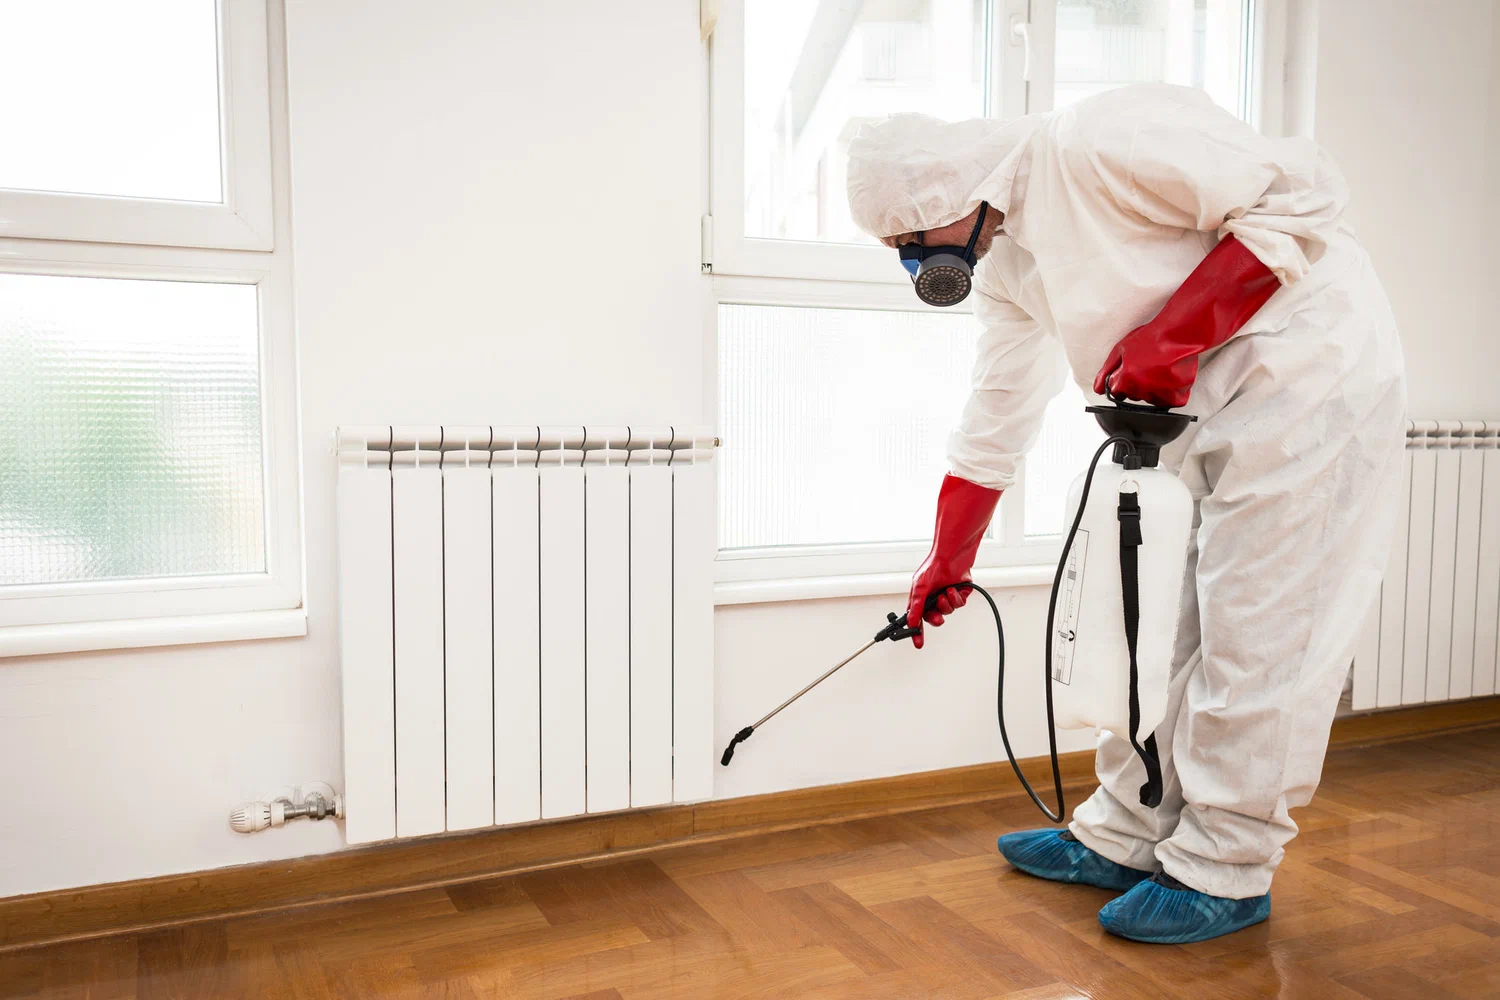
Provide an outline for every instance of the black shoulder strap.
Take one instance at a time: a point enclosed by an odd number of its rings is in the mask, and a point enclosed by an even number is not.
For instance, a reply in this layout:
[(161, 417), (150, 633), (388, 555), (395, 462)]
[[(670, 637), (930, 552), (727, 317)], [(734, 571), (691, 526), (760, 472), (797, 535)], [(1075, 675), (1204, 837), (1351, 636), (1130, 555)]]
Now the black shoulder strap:
[(1120, 524), (1120, 557), (1123, 613), (1129, 656), (1129, 712), (1130, 742), (1145, 766), (1148, 780), (1140, 789), (1140, 802), (1153, 809), (1160, 804), (1163, 793), (1163, 781), (1154, 731), (1148, 735), (1143, 745), (1136, 740), (1141, 720), (1137, 651), (1139, 626), (1139, 591), (1138, 550), (1142, 543), (1141, 514), (1137, 493), (1122, 491), (1119, 495), (1118, 517)]

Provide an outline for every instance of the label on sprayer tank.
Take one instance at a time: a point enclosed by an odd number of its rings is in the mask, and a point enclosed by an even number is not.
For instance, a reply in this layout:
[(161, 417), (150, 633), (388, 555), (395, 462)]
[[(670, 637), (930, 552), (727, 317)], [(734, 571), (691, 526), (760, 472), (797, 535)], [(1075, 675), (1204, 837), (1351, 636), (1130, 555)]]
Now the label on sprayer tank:
[(1051, 638), (1052, 650), (1052, 679), (1066, 686), (1070, 684), (1085, 565), (1089, 538), (1089, 530), (1081, 528), (1077, 530), (1060, 582), (1054, 618), (1054, 632)]

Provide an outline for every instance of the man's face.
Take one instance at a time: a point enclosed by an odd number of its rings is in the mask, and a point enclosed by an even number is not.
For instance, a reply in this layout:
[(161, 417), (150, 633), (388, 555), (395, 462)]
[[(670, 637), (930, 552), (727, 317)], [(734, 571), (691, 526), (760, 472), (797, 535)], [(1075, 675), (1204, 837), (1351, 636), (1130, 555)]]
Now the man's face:
[[(896, 248), (912, 243), (918, 243), (925, 246), (966, 246), (979, 215), (980, 209), (976, 208), (973, 212), (949, 225), (919, 233), (908, 233), (880, 238), (887, 247)], [(991, 247), (995, 235), (1000, 229), (1004, 219), (1003, 214), (992, 209), (986, 213), (983, 229), (976, 240), (974, 252), (977, 260), (982, 259)]]

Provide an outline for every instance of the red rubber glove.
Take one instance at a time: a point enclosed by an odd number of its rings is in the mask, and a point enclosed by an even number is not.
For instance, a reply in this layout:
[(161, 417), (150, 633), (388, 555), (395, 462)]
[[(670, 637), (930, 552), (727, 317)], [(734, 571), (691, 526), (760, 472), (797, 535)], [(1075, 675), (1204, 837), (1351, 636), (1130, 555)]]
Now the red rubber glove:
[[(929, 595), (940, 588), (946, 587), (937, 599), (935, 608), (926, 612), (925, 623), (935, 626), (943, 625), (945, 616), (966, 603), (969, 591), (946, 585), (968, 580), (981, 541), (1001, 496), (1001, 491), (991, 489), (950, 474), (945, 476), (939, 493), (933, 544), (926, 558), (914, 575), (907, 608), (908, 627), (919, 627), (924, 618), (924, 608)], [(923, 646), (923, 636), (920, 632), (911, 638), (916, 649)]]
[(1094, 392), (1170, 407), (1186, 405), (1198, 371), (1198, 355), (1229, 340), (1275, 292), (1280, 285), (1275, 275), (1231, 234), (1216, 244), (1151, 321), (1131, 331), (1115, 345), (1094, 379)]

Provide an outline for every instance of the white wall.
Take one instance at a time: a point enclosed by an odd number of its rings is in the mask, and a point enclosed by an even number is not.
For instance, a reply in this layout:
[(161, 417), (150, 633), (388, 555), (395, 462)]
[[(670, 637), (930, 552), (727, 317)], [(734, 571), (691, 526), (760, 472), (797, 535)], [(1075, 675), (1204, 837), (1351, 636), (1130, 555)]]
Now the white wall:
[[(1486, 190), (1488, 197), (1488, 222), (1484, 229), (1491, 234), (1500, 233), (1500, 141), (1500, 3), (1496, 3), (1491, 12), (1493, 29), (1491, 40), (1489, 67), (1490, 71), (1489, 102), (1487, 122), (1486, 175)], [(1500, 271), (1500, 248), (1492, 251), (1492, 261), (1487, 282), (1490, 292), (1487, 317), (1500, 319), (1500, 281), (1495, 280)], [(1496, 339), (1493, 334), (1487, 339), (1491, 345)], [(1493, 362), (1489, 371), (1496, 371)], [(1479, 339), (1483, 342), (1486, 338), (1481, 334)]]
[(1500, 269), (1493, 216), (1500, 165), (1495, 138), (1499, 41), (1496, 0), (1447, 0), (1440, 4), (1358, 0), (1320, 0), (1315, 137), (1334, 153), (1350, 181), (1354, 200), (1351, 213), (1395, 308), (1407, 357), (1411, 414), (1416, 417), (1500, 419), (1500, 324), (1496, 308)]
[(288, 15), (295, 271), (300, 346), (309, 635), (302, 639), (0, 661), (0, 896), (311, 853), (343, 845), (334, 823), (303, 823), (245, 838), (229, 831), (226, 816), (235, 802), (308, 779), (341, 780), (331, 435), (338, 423), (697, 422), (708, 418), (707, 286), (698, 269), (699, 218), (706, 200), (706, 77), (695, 0), (632, 4), (290, 0)]
[[(340, 779), (330, 436), (337, 423), (667, 421), (712, 419), (711, 286), (698, 272), (698, 217), (704, 209), (706, 84), (695, 2), (544, 4), (384, 0), (289, 0), (292, 184), (303, 414), (309, 629), (306, 639), (4, 660), (0, 672), (0, 896), (333, 850), (343, 843), (333, 823), (303, 823), (245, 838), (227, 830), (229, 806), (291, 782)], [(1500, 176), (1500, 43), (1490, 2), (1423, 5), (1322, 0), (1317, 125), (1354, 183), (1361, 226), (1399, 310), (1412, 367), (1414, 413), (1500, 417), (1492, 387), (1499, 367), (1480, 289), (1499, 307), (1496, 262), (1473, 218), (1500, 210), (1490, 179)], [(753, 738), (717, 777), (716, 794), (733, 795), (997, 759), (992, 634), (981, 604), (935, 635), (926, 652), (879, 647)], [(895, 597), (725, 607), (717, 613), (715, 727), (720, 743), (874, 633)], [(1005, 593), (1017, 751), (1044, 751), (1038, 714), (1045, 587)], [(1063, 749), (1088, 743), (1073, 733)]]

